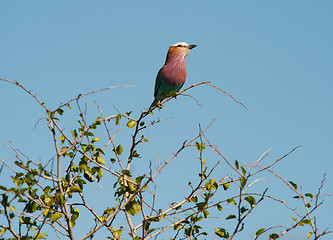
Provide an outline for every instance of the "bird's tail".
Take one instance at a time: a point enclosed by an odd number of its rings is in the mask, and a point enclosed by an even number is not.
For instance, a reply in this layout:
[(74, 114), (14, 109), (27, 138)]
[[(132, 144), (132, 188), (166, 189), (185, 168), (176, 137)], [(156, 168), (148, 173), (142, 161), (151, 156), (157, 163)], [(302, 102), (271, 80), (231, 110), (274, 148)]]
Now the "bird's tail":
[(160, 100), (155, 98), (149, 109), (150, 111), (153, 107), (157, 106), (157, 105)]

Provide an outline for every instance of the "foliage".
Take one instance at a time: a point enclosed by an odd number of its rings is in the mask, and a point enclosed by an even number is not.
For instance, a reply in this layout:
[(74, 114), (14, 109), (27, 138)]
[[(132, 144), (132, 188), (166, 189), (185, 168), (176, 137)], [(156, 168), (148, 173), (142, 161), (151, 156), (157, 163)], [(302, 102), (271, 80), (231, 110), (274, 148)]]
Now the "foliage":
[[(88, 212), (94, 223), (89, 230), (81, 234), (81, 239), (93, 239), (96, 233), (104, 229), (108, 230), (108, 239), (154, 239), (164, 232), (172, 239), (194, 239), (207, 238), (234, 239), (244, 228), (249, 215), (254, 214), (254, 210), (260, 207), (263, 201), (270, 200), (283, 206), (294, 215), (292, 225), (266, 226), (265, 220), (261, 222), (262, 228), (255, 231), (251, 237), (255, 239), (265, 238), (276, 239), (299, 227), (306, 226), (307, 238), (318, 239), (322, 236), (332, 232), (319, 230), (313, 214), (323, 203), (321, 194), (325, 178), (316, 193), (306, 193), (293, 181), (282, 178), (273, 168), (299, 147), (294, 148), (284, 156), (272, 162), (264, 164), (265, 152), (259, 159), (248, 166), (238, 161), (229, 161), (215, 145), (211, 144), (205, 133), (210, 125), (203, 129), (199, 126), (199, 134), (189, 141), (185, 141), (169, 159), (158, 165), (157, 169), (153, 170), (148, 166), (149, 174), (132, 175), (132, 163), (144, 157), (145, 152), (139, 152), (138, 145), (148, 144), (148, 137), (144, 134), (145, 130), (163, 121), (155, 120), (148, 123), (144, 122), (152, 110), (142, 112), (138, 118), (132, 118), (133, 112), (122, 113), (118, 111), (113, 115), (105, 117), (99, 105), (99, 115), (91, 123), (87, 119), (86, 110), (82, 111), (81, 101), (83, 97), (96, 92), (80, 95), (55, 109), (51, 110), (33, 94), (18, 83), (1, 78), (1, 80), (18, 86), (32, 96), (45, 109), (46, 121), (54, 144), (56, 172), (46, 163), (32, 161), (12, 145), (16, 158), (14, 165), (1, 158), (3, 165), (11, 171), (13, 186), (0, 186), (0, 217), (0, 239), (45, 239), (53, 232), (60, 239), (74, 239), (82, 212)], [(186, 151), (196, 151), (201, 168), (192, 171), (197, 171), (197, 178), (191, 180), (188, 184), (185, 197), (178, 203), (176, 198), (167, 208), (160, 208), (154, 189), (156, 180), (162, 171), (168, 171), (167, 167), (181, 152)], [(282, 199), (269, 191), (269, 186), (258, 192), (250, 192), (249, 188), (258, 181), (262, 173), (269, 173), (278, 178), (281, 184), (287, 187), (295, 198), (300, 200), (297, 209), (290, 207), (291, 199)], [(85, 196), (89, 194), (89, 185), (98, 186), (104, 177), (114, 188), (114, 200), (102, 207), (103, 211), (95, 210), (94, 202), (88, 202)], [(66, 111), (73, 111), (71, 105), (76, 105), (78, 113), (77, 127), (70, 130), (64, 130), (61, 120)], [(118, 139), (118, 133), (125, 128), (129, 128), (133, 132), (129, 137), (131, 143), (128, 149), (121, 144), (128, 139)], [(213, 231), (205, 229), (205, 223), (212, 214), (222, 220), (217, 220)], [(228, 175), (222, 176), (215, 170), (221, 164), (229, 171)], [(104, 131), (108, 137), (106, 139), (96, 134), (99, 129)], [(201, 84), (206, 84), (218, 88), (210, 83), (200, 83), (187, 88), (177, 95)], [(233, 221), (233, 229), (225, 226), (226, 221)], [(209, 152), (215, 153), (214, 158), (207, 158)], [(125, 223), (118, 220), (125, 217)], [(174, 95), (163, 102), (167, 103)], [(110, 163), (112, 167), (105, 167)], [(220, 191), (224, 197), (220, 198)], [(130, 154), (125, 156), (125, 152)]]

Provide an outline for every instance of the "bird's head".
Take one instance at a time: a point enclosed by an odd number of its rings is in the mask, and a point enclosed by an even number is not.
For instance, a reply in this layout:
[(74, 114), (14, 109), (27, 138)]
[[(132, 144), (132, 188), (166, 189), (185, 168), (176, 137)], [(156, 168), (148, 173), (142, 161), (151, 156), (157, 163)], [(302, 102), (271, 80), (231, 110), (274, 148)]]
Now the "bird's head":
[(169, 47), (169, 49), (168, 54), (183, 55), (185, 57), (189, 54), (190, 50), (196, 47), (198, 45), (190, 45), (184, 42), (180, 42), (175, 44), (174, 44)]

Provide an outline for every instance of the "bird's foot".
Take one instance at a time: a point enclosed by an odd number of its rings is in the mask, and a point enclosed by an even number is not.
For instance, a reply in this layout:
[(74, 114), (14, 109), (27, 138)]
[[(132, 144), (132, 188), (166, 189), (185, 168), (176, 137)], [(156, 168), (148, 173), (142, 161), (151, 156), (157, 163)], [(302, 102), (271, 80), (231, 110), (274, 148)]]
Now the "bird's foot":
[(171, 93), (170, 91), (170, 96), (175, 97), (173, 98), (177, 99), (177, 96), (180, 94), (178, 92), (172, 91)]
[(158, 101), (157, 106), (157, 107), (160, 111), (162, 108), (162, 106), (161, 101)]

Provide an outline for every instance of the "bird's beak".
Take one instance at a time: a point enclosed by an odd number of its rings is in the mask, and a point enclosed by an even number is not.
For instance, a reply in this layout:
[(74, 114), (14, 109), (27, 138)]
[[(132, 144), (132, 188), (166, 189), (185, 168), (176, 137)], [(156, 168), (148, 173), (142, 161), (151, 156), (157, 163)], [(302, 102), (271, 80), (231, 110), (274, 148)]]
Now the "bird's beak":
[(190, 49), (192, 49), (198, 46), (196, 45), (189, 45), (188, 48)]

